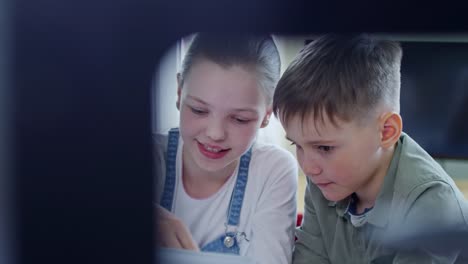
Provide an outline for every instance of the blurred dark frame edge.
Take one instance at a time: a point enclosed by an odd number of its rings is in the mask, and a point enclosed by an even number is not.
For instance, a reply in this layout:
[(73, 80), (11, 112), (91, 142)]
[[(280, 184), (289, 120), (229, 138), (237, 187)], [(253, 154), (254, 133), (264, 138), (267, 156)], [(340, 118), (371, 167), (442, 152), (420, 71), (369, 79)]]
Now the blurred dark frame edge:
[(14, 253), (16, 241), (14, 237), (14, 225), (15, 207), (13, 203), (14, 189), (13, 178), (11, 172), (11, 168), (12, 158), (10, 154), (13, 148), (10, 140), (12, 135), (11, 130), (11, 93), (12, 89), (11, 78), (11, 70), (12, 60), (11, 51), (13, 47), (12, 42), (11, 3), (7, 1), (0, 1), (0, 263), (10, 263), (14, 262), (15, 251)]
[[(13, 37), (12, 68), (11, 107), (6, 113), (12, 113), (13, 154), (12, 173), (10, 177), (15, 183), (17, 242), (17, 263), (150, 263), (154, 261), (154, 225), (152, 207), (152, 183), (150, 90), (151, 82), (158, 58), (179, 38), (195, 31), (256, 31), (286, 34), (332, 31), (419, 31), (434, 30), (467, 30), (457, 19), (458, 28), (450, 26), (446, 20), (436, 19), (430, 14), (415, 23), (406, 23), (404, 12), (396, 21), (393, 9), (380, 14), (356, 5), (355, 10), (365, 11), (366, 15), (353, 20), (353, 8), (342, 6), (331, 10), (318, 3), (311, 7), (279, 1), (238, 2), (234, 4), (215, 1), (194, 4), (189, 2), (107, 1), (89, 3), (65, 1), (10, 1), (4, 3), (10, 15)], [(335, 14), (317, 12), (322, 8)], [(452, 18), (464, 17), (456, 14)]]

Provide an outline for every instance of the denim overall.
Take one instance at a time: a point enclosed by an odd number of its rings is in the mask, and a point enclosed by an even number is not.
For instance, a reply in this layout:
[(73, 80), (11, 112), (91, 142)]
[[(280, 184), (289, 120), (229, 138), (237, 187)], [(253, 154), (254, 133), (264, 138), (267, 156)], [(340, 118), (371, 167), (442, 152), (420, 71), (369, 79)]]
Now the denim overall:
[[(237, 178), (230, 202), (227, 214), (227, 218), (225, 224), (225, 233), (218, 238), (204, 246), (201, 250), (207, 252), (229, 253), (234, 254), (239, 254), (238, 235), (246, 239), (245, 232), (237, 232), (237, 228), (239, 224), (240, 214), (242, 206), (248, 174), (249, 165), (251, 156), (251, 148), (240, 158), (240, 161)], [(174, 128), (170, 130), (169, 135), (166, 162), (166, 176), (164, 188), (161, 201), (161, 206), (170, 211), (172, 210), (172, 206), (175, 187), (176, 175), (176, 157), (178, 144), (179, 134), (178, 128)]]

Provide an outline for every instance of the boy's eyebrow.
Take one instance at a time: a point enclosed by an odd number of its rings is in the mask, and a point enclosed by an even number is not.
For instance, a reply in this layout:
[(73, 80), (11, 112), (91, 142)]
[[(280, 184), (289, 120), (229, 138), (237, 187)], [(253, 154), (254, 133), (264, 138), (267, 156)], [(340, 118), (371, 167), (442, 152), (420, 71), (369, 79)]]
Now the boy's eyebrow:
[[(307, 141), (306, 143), (307, 145), (311, 145), (328, 144), (335, 143), (335, 141), (333, 140), (313, 140), (311, 141)], [(285, 138), (289, 141), (294, 142), (294, 140), (290, 139), (287, 135)]]

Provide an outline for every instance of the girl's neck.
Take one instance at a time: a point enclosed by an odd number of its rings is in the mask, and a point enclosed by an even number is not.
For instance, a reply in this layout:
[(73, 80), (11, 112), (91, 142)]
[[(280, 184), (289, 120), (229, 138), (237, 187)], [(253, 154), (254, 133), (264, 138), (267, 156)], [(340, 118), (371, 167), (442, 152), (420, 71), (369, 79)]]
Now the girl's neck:
[(182, 178), (183, 186), (187, 194), (191, 197), (195, 199), (205, 199), (211, 196), (220, 190), (233, 174), (237, 166), (238, 161), (234, 162), (230, 164), (226, 167), (221, 170), (217, 171), (207, 171), (197, 165), (194, 161), (190, 159), (189, 155), (183, 155), (182, 170)]

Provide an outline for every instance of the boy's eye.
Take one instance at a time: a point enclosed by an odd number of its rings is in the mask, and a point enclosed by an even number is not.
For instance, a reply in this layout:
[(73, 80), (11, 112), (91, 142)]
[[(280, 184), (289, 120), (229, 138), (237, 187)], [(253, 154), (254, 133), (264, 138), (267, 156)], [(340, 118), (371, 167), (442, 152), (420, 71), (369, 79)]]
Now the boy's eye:
[(301, 146), (295, 143), (296, 142), (291, 142), (290, 145), (295, 146), (297, 150), (301, 150)]
[(327, 153), (331, 152), (334, 148), (335, 147), (329, 146), (321, 145), (323, 146), (318, 146), (318, 149), (323, 152)]
[(207, 112), (207, 111), (200, 109), (192, 107), (189, 107), (191, 111), (195, 114), (200, 115), (206, 114)]

